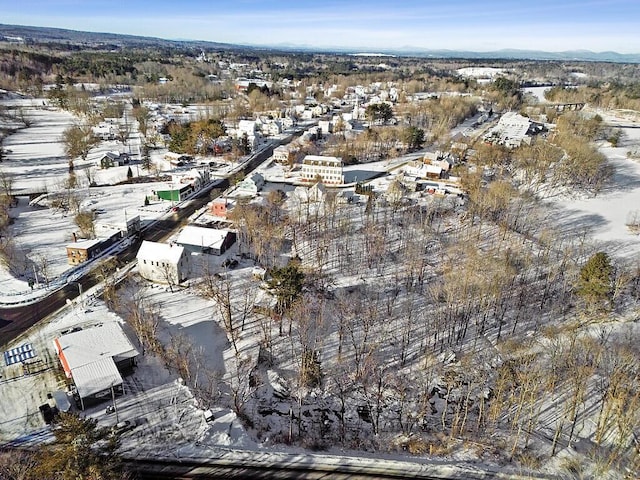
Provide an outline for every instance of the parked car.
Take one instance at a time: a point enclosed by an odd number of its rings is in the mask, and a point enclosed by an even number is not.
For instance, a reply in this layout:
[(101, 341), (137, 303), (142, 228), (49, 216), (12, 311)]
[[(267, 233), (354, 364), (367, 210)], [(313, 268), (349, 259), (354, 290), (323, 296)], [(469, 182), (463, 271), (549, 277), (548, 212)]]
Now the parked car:
[(128, 420), (126, 420), (115, 424), (112, 428), (112, 433), (118, 435), (122, 434), (135, 428), (135, 424)]
[(222, 263), (222, 267), (225, 268), (233, 269), (234, 268), (238, 265), (238, 261), (236, 259), (226, 258)]

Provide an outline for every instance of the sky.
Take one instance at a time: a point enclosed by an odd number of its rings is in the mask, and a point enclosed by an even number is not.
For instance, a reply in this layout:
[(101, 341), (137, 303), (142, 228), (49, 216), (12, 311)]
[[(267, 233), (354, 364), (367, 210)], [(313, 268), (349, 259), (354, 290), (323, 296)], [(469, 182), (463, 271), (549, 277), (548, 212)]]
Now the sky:
[(358, 51), (392, 50), (405, 48), (467, 50), (480, 52), (514, 48), (555, 52), (569, 50), (615, 51), (621, 53), (640, 53), (640, 0), (397, 0), (393, 2), (386, 0), (111, 0), (0, 0), (0, 23), (56, 27), (80, 30), (129, 34), (174, 39), (204, 40), (248, 45), (330, 47), (346, 47)]

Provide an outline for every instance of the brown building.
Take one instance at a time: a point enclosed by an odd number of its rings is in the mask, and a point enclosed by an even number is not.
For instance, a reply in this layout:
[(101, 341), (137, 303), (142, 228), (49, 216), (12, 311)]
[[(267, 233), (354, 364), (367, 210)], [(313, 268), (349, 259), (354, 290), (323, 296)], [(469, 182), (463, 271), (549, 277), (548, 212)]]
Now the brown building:
[(92, 259), (98, 256), (102, 252), (111, 246), (121, 238), (121, 233), (118, 232), (109, 237), (89, 240), (77, 241), (66, 246), (68, 264), (73, 265), (77, 265)]
[(93, 258), (99, 254), (102, 250), (101, 239), (95, 239), (91, 240), (83, 240), (66, 246), (68, 263), (71, 265), (77, 265)]

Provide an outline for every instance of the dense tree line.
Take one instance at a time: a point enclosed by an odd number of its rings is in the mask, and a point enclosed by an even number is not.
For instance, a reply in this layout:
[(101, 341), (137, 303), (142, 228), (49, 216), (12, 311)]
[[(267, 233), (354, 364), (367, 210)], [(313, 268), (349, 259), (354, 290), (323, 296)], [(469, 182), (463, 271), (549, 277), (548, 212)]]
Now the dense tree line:
[(206, 154), (213, 151), (213, 145), (216, 139), (225, 134), (225, 127), (219, 119), (207, 119), (184, 123), (171, 122), (165, 127), (165, 131), (169, 134), (171, 138), (168, 144), (169, 150), (177, 153), (200, 154)]

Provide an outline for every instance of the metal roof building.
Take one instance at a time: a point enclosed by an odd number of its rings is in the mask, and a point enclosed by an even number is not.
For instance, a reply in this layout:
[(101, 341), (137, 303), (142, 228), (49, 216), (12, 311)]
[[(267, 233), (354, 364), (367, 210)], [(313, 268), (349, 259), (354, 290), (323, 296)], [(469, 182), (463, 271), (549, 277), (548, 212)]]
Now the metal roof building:
[(86, 399), (92, 398), (96, 399), (110, 394), (116, 386), (121, 390), (123, 381), (120, 370), (135, 365), (135, 359), (139, 354), (119, 324), (115, 322), (111, 322), (63, 335), (54, 340), (54, 345), (67, 377), (72, 378), (83, 406)]

